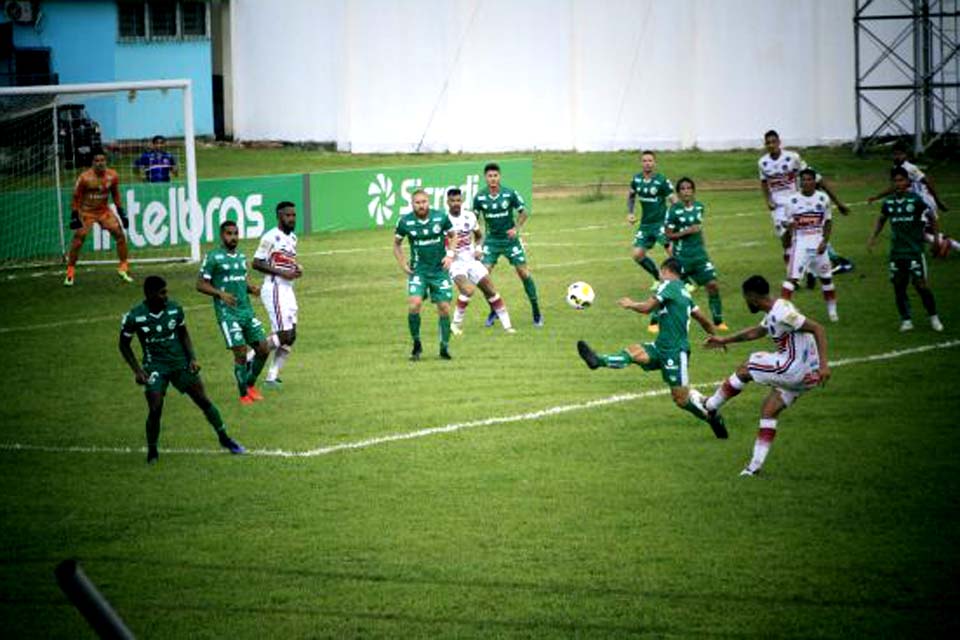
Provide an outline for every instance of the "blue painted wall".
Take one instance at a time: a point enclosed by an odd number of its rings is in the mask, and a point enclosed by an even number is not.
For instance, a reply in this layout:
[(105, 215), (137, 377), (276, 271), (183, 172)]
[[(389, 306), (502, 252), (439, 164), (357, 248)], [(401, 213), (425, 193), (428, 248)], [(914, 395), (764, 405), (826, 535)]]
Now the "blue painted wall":
[[(193, 80), (194, 123), (196, 135), (213, 135), (211, 40), (166, 41), (138, 43), (118, 42), (118, 19), (116, 2), (108, 0), (61, 1), (45, 0), (40, 3), (42, 18), (37, 25), (14, 25), (14, 43), (15, 47), (50, 47), (52, 72), (57, 73), (61, 84), (139, 80), (187, 78)], [(132, 102), (125, 97), (77, 98), (86, 105), (92, 117), (100, 123), (105, 140), (141, 138), (159, 134), (178, 137), (184, 131), (180, 96), (148, 92), (138, 94)]]

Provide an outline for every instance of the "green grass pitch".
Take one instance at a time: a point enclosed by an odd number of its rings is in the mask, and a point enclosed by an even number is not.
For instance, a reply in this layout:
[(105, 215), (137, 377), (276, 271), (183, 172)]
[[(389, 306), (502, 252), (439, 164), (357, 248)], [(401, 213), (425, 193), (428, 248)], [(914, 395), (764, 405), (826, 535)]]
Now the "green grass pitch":
[[(424, 361), (409, 363), (404, 280), (391, 255), (391, 230), (301, 237), (300, 336), (283, 375), (285, 387), (251, 408), (237, 404), (230, 364), (207, 299), (194, 292), (195, 266), (140, 267), (135, 274), (160, 273), (185, 309), (209, 395), (219, 406), (234, 437), (258, 454), (237, 458), (218, 451), (213, 433), (187, 399), (171, 391), (164, 414), (160, 465), (147, 468), (143, 451), (145, 404), (116, 348), (120, 315), (142, 297), (106, 267), (79, 269), (76, 288), (66, 290), (55, 269), (0, 273), (0, 347), (6, 370), (0, 424), (0, 619), (6, 637), (88, 637), (90, 630), (54, 585), (53, 568), (62, 559), (76, 556), (136, 635), (149, 638), (378, 637), (518, 637), (851, 638), (953, 636), (958, 630), (960, 439), (956, 363), (960, 354), (960, 255), (931, 262), (931, 282), (947, 331), (933, 333), (913, 293), (916, 331), (901, 335), (886, 272), (885, 244), (869, 255), (864, 245), (877, 211), (862, 204), (836, 222), (835, 247), (856, 262), (856, 271), (837, 277), (840, 324), (829, 324), (820, 294), (802, 290), (795, 301), (803, 311), (827, 324), (834, 378), (785, 412), (762, 478), (737, 477), (751, 453), (763, 389), (753, 385), (724, 409), (732, 437), (717, 442), (707, 426), (673, 407), (656, 372), (586, 370), (573, 346), (582, 337), (601, 351), (648, 339), (643, 317), (615, 307), (618, 296), (644, 297), (650, 278), (629, 260), (630, 231), (624, 220), (625, 182), (638, 168), (636, 154), (535, 154), (535, 192), (525, 237), (547, 324), (534, 330), (520, 282), (504, 262), (493, 273), (520, 332), (483, 329), (484, 305), (474, 301), (450, 363), (436, 358), (436, 310), (424, 310)], [(744, 277), (761, 272), (776, 286), (784, 274), (778, 246), (754, 180), (757, 152), (661, 154), (660, 169), (674, 180), (686, 173), (701, 183), (710, 253), (719, 270), (727, 322), (735, 330), (760, 319), (747, 313), (737, 290)], [(209, 149), (200, 153), (200, 174), (214, 176), (443, 160), (449, 156), (367, 157), (289, 150), (254, 151)], [(885, 186), (886, 157), (853, 158), (846, 150), (810, 149), (803, 155), (830, 177), (845, 200), (858, 203)], [(727, 353), (705, 352), (694, 322), (691, 373), (694, 383), (716, 383), (763, 342), (733, 346)], [(960, 165), (941, 162), (929, 167), (947, 201), (960, 211)], [(586, 280), (599, 292), (595, 306), (579, 313), (565, 305), (563, 291), (574, 280)], [(609, 190), (563, 189), (604, 180)], [(943, 216), (946, 229), (960, 235), (951, 211)]]

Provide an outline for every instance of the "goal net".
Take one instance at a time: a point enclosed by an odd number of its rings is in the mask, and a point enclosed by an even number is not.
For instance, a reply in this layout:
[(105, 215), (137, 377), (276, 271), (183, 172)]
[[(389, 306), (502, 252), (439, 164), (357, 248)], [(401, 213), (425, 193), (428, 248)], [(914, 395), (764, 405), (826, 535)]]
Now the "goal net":
[[(0, 88), (0, 269), (63, 261), (74, 233), (69, 227), (74, 185), (79, 174), (90, 168), (95, 152), (104, 152), (109, 167), (118, 173), (121, 201), (130, 221), (126, 234), (132, 262), (181, 260), (198, 261), (202, 221), (197, 195), (191, 86), (187, 80)], [(115, 262), (113, 238), (95, 223), (81, 252), (81, 263)]]

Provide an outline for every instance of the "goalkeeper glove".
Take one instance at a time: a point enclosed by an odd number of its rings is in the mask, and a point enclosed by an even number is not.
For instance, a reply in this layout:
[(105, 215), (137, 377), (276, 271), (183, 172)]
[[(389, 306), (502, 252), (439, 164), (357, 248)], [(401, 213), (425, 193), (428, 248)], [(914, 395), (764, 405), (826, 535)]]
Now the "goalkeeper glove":
[(71, 217), (69, 225), (70, 229), (76, 230), (82, 228), (83, 225), (80, 218), (79, 211), (75, 209), (71, 211)]
[(129, 229), (129, 219), (124, 210), (122, 206), (117, 206), (116, 209), (121, 221), (122, 225), (124, 229)]

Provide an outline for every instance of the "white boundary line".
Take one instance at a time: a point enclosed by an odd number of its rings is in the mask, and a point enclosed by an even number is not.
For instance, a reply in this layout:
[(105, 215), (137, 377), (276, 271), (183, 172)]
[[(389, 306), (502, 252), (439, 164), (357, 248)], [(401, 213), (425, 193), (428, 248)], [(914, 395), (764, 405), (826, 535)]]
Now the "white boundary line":
[[(393, 434), (302, 451), (287, 451), (279, 449), (250, 450), (247, 455), (265, 457), (292, 458), (309, 458), (327, 455), (339, 452), (363, 449), (399, 441), (410, 440), (486, 426), (538, 420), (542, 418), (645, 398), (669, 394), (669, 389), (658, 389), (643, 392), (620, 394), (574, 404), (560, 405), (526, 413), (495, 417), (422, 429), (410, 432)], [(146, 448), (91, 446), (57, 446), (16, 443), (0, 443), (0, 452), (91, 453), (126, 454), (145, 452)], [(960, 347), (960, 339), (943, 342), (864, 356), (845, 358), (830, 363), (832, 368), (887, 360), (935, 350)], [(223, 450), (186, 448), (182, 449), (164, 449), (164, 454), (209, 455), (223, 455)], [(692, 386), (702, 388), (713, 388), (723, 382), (719, 380)]]

